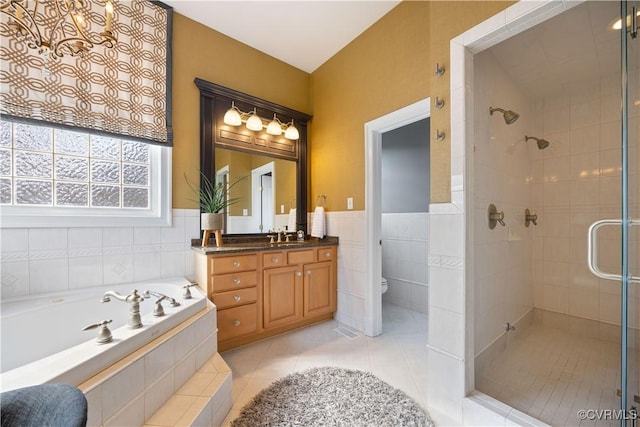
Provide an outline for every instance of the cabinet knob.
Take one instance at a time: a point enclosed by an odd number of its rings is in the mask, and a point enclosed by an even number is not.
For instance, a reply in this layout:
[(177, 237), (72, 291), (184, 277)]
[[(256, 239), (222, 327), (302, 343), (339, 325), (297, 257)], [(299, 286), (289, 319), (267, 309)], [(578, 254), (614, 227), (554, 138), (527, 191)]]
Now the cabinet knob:
[(239, 320), (235, 320), (234, 322), (234, 326), (238, 327), (239, 325), (240, 327), (241, 322)]
[(234, 261), (233, 264), (233, 266), (237, 268), (238, 267), (240, 266), (240, 262), (238, 261)]
[(310, 276), (311, 275), (311, 271), (310, 270), (306, 272), (306, 275)]
[(241, 297), (237, 295), (235, 295), (234, 294), (233, 299), (237, 302), (241, 300)]
[(298, 271), (296, 273), (297, 277), (301, 277), (302, 276), (302, 272)]
[(272, 263), (278, 263), (278, 259), (277, 257), (273, 257), (271, 260)]
[(331, 255), (331, 253), (330, 252), (326, 252), (325, 255), (326, 257), (330, 257)]
[(238, 278), (234, 278), (233, 281), (233, 283), (237, 285), (240, 284), (240, 279)]

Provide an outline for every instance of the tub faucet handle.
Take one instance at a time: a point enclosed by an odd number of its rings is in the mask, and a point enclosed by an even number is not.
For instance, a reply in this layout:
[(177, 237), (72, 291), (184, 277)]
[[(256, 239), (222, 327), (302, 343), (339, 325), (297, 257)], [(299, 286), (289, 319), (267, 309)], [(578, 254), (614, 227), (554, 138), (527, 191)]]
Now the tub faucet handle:
[(191, 299), (192, 297), (192, 295), (189, 288), (193, 286), (197, 286), (197, 283), (191, 283), (187, 285), (184, 285), (183, 287), (184, 291), (183, 292), (183, 298), (186, 299)]
[(113, 338), (111, 332), (108, 327), (108, 324), (112, 322), (112, 320), (103, 320), (97, 323), (91, 324), (83, 328), (83, 331), (90, 330), (97, 328), (99, 328), (97, 338), (96, 336), (96, 341), (98, 344), (102, 344), (111, 342)]
[(164, 316), (165, 314), (162, 304), (162, 301), (168, 298), (166, 295), (162, 295), (159, 299), (156, 300), (154, 309), (153, 314), (153, 316), (158, 317)]

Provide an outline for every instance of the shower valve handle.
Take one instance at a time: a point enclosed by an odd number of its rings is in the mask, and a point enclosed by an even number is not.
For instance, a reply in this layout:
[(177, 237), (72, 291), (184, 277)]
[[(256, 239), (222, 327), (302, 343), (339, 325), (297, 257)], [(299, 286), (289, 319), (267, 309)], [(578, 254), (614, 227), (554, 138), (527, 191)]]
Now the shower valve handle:
[(504, 212), (498, 212), (496, 206), (491, 203), (488, 208), (488, 221), (490, 229), (495, 229), (496, 223), (500, 223), (503, 227), (506, 225), (504, 221)]

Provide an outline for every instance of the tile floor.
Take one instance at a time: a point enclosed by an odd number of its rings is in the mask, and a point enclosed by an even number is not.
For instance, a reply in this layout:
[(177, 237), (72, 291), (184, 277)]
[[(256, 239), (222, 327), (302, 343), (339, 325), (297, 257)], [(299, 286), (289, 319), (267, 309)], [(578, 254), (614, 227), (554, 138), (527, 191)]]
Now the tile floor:
[(222, 425), (227, 425), (239, 415), (241, 409), (253, 396), (273, 382), (291, 373), (313, 367), (333, 366), (370, 371), (393, 386), (402, 390), (426, 408), (427, 315), (385, 303), (383, 307), (383, 334), (372, 339), (361, 334), (352, 340), (334, 331), (337, 326), (335, 319), (235, 349), (223, 352), (222, 357), (233, 371), (233, 407)]
[[(579, 420), (576, 413), (581, 409), (619, 409), (619, 400), (615, 394), (619, 384), (619, 347), (617, 343), (578, 336), (566, 331), (538, 324), (534, 324), (520, 336), (507, 344), (507, 350), (497, 357), (484, 372), (476, 375), (476, 388), (481, 391), (527, 414), (554, 426), (617, 426), (620, 422), (613, 420)], [(640, 361), (640, 353), (629, 354), (630, 362), (637, 365)], [(638, 371), (629, 375), (635, 382), (638, 378)]]

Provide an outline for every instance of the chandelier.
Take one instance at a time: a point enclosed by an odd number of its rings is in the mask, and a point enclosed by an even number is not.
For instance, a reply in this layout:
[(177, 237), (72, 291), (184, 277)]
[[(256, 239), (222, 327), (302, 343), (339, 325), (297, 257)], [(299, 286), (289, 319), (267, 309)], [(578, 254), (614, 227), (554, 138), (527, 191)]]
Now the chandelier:
[(91, 0), (6, 0), (0, 2), (0, 12), (9, 16), (8, 27), (17, 40), (25, 42), (29, 48), (35, 49), (42, 55), (49, 55), (53, 60), (66, 55), (84, 57), (89, 50), (98, 45), (103, 45), (108, 48), (113, 48), (117, 40), (112, 32), (113, 16), (114, 9), (111, 1), (107, 0), (104, 10), (105, 16), (105, 22), (104, 31), (97, 34), (90, 34), (87, 29), (87, 24), (83, 12)]

